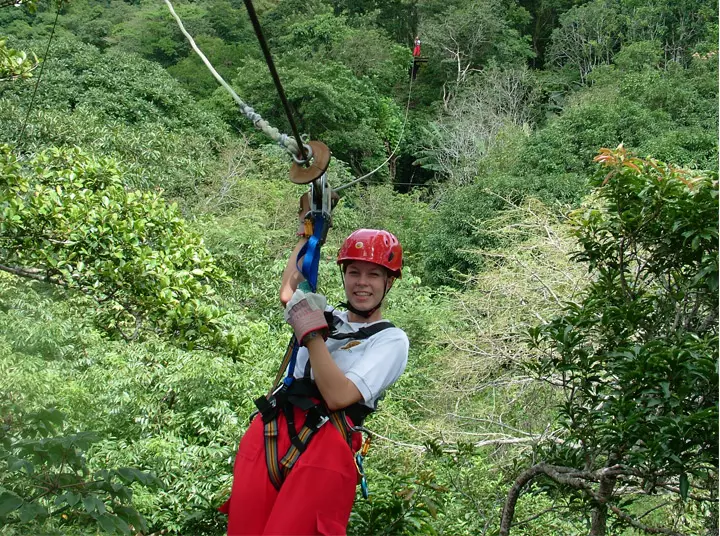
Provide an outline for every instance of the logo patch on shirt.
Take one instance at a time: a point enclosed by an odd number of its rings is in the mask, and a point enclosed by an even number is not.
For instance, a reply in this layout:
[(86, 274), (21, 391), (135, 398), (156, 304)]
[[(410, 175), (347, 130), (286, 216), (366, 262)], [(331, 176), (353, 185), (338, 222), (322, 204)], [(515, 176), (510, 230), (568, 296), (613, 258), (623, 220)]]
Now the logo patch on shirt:
[(352, 348), (361, 344), (361, 341), (350, 341), (345, 345), (340, 348), (342, 350), (347, 350)]

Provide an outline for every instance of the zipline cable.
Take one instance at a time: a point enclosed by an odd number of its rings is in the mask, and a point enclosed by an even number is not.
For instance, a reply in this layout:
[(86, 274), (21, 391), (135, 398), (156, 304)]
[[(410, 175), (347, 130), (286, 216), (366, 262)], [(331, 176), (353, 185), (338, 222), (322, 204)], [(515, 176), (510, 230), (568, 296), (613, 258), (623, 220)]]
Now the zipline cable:
[[(273, 127), (242, 100), (215, 69), (196, 44), (192, 36), (188, 33), (179, 17), (176, 13), (170, 0), (164, 0), (181, 31), (188, 41), (193, 49), (216, 79), (238, 104), (246, 117), (252, 121), (254, 125), (287, 150), (299, 165), (307, 162), (303, 157), (305, 149), (311, 153), (310, 145), (302, 144), (302, 151), (295, 139), (300, 139), (288, 103), (258, 22), (250, 0), (245, 0), (254, 28), (257, 22), (256, 36), (257, 35), (277, 89), (282, 101), (295, 138), (283, 134)], [(397, 151), (403, 139), (405, 129), (407, 122), (412, 93), (413, 79), (411, 75), (404, 119), (399, 139), (391, 154), (378, 166), (368, 173), (350, 182), (332, 190), (337, 192), (354, 185), (368, 178), (377, 172), (390, 161)]]
[(394, 149), (387, 159), (373, 170), (366, 174), (350, 182), (333, 189), (336, 192), (345, 189), (358, 183), (368, 178), (385, 166), (395, 154), (399, 147), (403, 139), (404, 131), (407, 122), (412, 92), (413, 78), (411, 75), (406, 107), (403, 124), (401, 128), (401, 132), (397, 143)]
[[(192, 36), (188, 33), (169, 0), (164, 0), (181, 31), (188, 41), (195, 52), (200, 58), (215, 78), (230, 95), (239, 106), (244, 115), (259, 129), (274, 141), (287, 150), (297, 161), (301, 161), (303, 153), (299, 146), (301, 142), (292, 137), (280, 132), (277, 128), (273, 127), (240, 98), (215, 69), (196, 44)], [(307, 146), (303, 149), (308, 150)]]
[[(245, 5), (256, 35), (265, 58), (266, 63), (270, 72), (277, 91), (282, 103), (293, 134), (296, 140), (301, 140), (297, 127), (293, 118), (292, 111), (289, 103), (287, 99), (273, 60), (251, 0), (244, 0)], [(305, 150), (300, 144), (301, 158), (303, 162), (307, 161)]]
[(34, 104), (36, 95), (41, 78), (44, 70), (44, 66), (48, 58), (50, 47), (55, 31), (59, 16), (60, 9), (60, 5), (58, 5), (50, 36), (46, 47), (46, 51), (42, 61), (31, 98), (30, 104), (26, 113), (20, 133), (17, 139), (17, 145), (20, 144), (24, 135), (30, 114)]

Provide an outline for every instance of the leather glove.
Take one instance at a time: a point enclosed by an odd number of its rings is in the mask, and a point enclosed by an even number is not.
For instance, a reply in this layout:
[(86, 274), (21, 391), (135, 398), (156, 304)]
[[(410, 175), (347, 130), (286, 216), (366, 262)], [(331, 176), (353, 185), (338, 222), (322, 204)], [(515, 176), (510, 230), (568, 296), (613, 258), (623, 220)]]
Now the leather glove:
[[(300, 196), (299, 200), (298, 221), (299, 219), (297, 234), (299, 236), (306, 236), (305, 229), (305, 216), (311, 209), (309, 191)], [(333, 191), (331, 193), (331, 212), (335, 207), (339, 200), (339, 195)]]
[(326, 298), (322, 295), (297, 289), (286, 306), (284, 316), (286, 321), (290, 324), (294, 331), (297, 340), (302, 346), (305, 336), (312, 332), (320, 331), (324, 339), (327, 339), (328, 331), (328, 325), (324, 313), (327, 302)]

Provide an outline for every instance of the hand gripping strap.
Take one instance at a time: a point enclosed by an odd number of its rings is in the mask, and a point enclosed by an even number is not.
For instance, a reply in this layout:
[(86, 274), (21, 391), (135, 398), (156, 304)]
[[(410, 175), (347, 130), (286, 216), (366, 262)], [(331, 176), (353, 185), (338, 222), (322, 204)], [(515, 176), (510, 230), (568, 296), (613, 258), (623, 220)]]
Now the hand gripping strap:
[[(317, 287), (318, 274), (320, 255), (320, 248), (322, 244), (322, 238), (324, 234), (326, 222), (322, 215), (315, 215), (313, 234), (299, 252), (296, 262), (296, 267), (300, 259), (303, 259), (302, 267), (297, 268), (303, 276), (310, 287), (310, 291), (315, 292)], [(285, 379), (285, 384), (290, 385), (293, 381), (296, 359), (300, 341), (293, 337), (291, 341), (292, 349), (287, 364), (283, 363), (278, 374), (282, 375), (287, 365), (287, 375)]]

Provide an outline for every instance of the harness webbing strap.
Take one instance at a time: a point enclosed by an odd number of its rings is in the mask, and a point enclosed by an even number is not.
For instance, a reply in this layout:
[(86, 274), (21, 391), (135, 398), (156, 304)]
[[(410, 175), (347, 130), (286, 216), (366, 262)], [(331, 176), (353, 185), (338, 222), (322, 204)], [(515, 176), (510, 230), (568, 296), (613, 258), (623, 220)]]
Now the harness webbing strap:
[(283, 477), (286, 477), (302, 453), (306, 450), (307, 446), (317, 430), (308, 426), (304, 426), (295, 437), (293, 443), (279, 463), (282, 468), (283, 473)]
[[(264, 423), (266, 465), (271, 483), (278, 490), (302, 453), (306, 450), (315, 433), (330, 420), (351, 449), (352, 445), (351, 433), (347, 424), (345, 410), (330, 412), (320, 398), (316, 387), (307, 379), (299, 380), (288, 387), (284, 385), (268, 398), (261, 397), (255, 401)], [(284, 414), (291, 444), (284, 456), (281, 457), (278, 447), (279, 426), (278, 415), (280, 410)], [(294, 412), (296, 407), (306, 414), (302, 428), (297, 432)]]
[(280, 490), (284, 477), (278, 464), (278, 451), (277, 447), (278, 441), (278, 419), (273, 419), (268, 422), (266, 422), (264, 428), (266, 465), (268, 469), (268, 474), (272, 484), (278, 490)]
[(268, 392), (268, 396), (272, 393), (279, 384), (292, 359), (293, 354), (297, 355), (298, 347), (297, 342), (295, 336), (293, 335), (288, 345), (280, 366), (273, 382), (271, 390)]
[(352, 433), (348, 428), (345, 411), (341, 410), (342, 411), (337, 411), (330, 414), (330, 420), (332, 423), (345, 439), (351, 449), (352, 449)]
[(325, 217), (320, 214), (315, 214), (313, 224), (313, 233), (299, 251), (297, 259), (303, 259), (303, 264), (298, 269), (310, 286), (312, 292), (316, 292), (320, 257), (320, 248), (322, 244), (325, 231)]
[(354, 332), (344, 333), (331, 332), (329, 338), (336, 340), (343, 340), (347, 339), (358, 340), (363, 340), (369, 338), (377, 333), (386, 329), (396, 327), (390, 322), (378, 322), (378, 323), (360, 328)]

